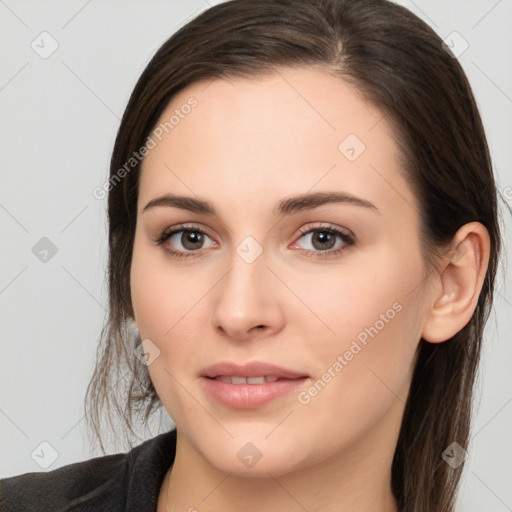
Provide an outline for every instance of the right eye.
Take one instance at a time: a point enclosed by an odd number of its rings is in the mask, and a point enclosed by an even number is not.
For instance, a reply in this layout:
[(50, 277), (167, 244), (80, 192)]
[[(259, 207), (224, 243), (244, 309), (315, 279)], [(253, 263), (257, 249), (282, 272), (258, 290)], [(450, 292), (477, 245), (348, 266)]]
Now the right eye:
[[(162, 232), (156, 242), (158, 245), (162, 245), (163, 249), (171, 256), (180, 258), (181, 257), (197, 256), (197, 254), (203, 247), (206, 237), (212, 240), (206, 232), (196, 226), (184, 225), (180, 225), (168, 228)], [(179, 248), (178, 250), (171, 248), (181, 244), (183, 249)], [(216, 246), (215, 242), (213, 242), (213, 246)]]

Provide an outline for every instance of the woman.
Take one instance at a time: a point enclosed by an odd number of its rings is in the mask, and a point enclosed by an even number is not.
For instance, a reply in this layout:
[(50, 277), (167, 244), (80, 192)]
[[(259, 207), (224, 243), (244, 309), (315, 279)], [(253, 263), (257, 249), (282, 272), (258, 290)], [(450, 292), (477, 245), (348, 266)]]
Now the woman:
[[(383, 0), (236, 0), (213, 6), (179, 30), (157, 52), (136, 84), (121, 123), (112, 156), (110, 179), (98, 193), (108, 192), (110, 317), (103, 333), (98, 362), (88, 392), (88, 418), (101, 443), (100, 412), (119, 411), (129, 430), (138, 411), (148, 417), (162, 405), (177, 427), (122, 454), (96, 458), (43, 474), (27, 474), (2, 480), (2, 510), (194, 510), (453, 511), (468, 438), (472, 392), (484, 327), (491, 306), (500, 246), (495, 183), (482, 123), (466, 76), (439, 37), (410, 11)], [(129, 368), (130, 389), (118, 398), (112, 392), (115, 381)]]

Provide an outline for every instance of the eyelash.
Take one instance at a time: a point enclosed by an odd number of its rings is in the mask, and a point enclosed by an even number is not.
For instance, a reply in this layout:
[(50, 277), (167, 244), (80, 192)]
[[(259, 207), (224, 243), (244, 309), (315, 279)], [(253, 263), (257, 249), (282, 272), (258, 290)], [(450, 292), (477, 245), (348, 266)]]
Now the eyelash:
[[(300, 235), (297, 239), (298, 242), (304, 235), (314, 232), (321, 232), (328, 233), (339, 236), (344, 243), (342, 247), (335, 250), (316, 251), (312, 250), (303, 250), (307, 255), (311, 255), (315, 257), (323, 258), (332, 257), (343, 252), (355, 243), (354, 239), (351, 235), (332, 226), (314, 226), (316, 227), (299, 228)], [(199, 251), (184, 252), (180, 251), (175, 251), (163, 245), (172, 235), (183, 231), (187, 231), (195, 233), (200, 233), (211, 238), (207, 232), (196, 226), (182, 224), (163, 231), (155, 241), (156, 244), (163, 246), (164, 251), (172, 257), (179, 258), (185, 258), (198, 256)]]

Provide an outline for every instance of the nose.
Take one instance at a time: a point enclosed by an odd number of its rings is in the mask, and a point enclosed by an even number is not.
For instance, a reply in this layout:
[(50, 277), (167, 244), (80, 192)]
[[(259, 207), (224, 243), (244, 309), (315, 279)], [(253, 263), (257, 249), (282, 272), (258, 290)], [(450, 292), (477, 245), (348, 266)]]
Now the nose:
[(282, 329), (284, 318), (280, 296), (283, 291), (278, 280), (273, 272), (267, 267), (268, 262), (264, 252), (251, 262), (245, 260), (234, 250), (231, 260), (231, 268), (216, 287), (212, 320), (214, 328), (226, 337), (238, 340), (246, 340), (256, 337), (267, 336), (277, 333)]

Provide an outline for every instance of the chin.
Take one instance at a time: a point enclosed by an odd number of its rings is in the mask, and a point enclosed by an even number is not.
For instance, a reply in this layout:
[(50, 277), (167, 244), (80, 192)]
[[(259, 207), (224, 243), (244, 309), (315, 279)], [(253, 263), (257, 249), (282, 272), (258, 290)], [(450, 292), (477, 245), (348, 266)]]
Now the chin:
[(269, 478), (269, 473), (273, 476), (277, 476), (290, 473), (308, 465), (301, 450), (279, 443), (272, 443), (263, 439), (254, 441), (240, 442), (239, 439), (230, 441), (230, 446), (219, 446), (215, 454), (210, 451), (205, 454), (210, 463), (219, 470), (226, 473), (231, 473), (232, 476), (262, 478)]

